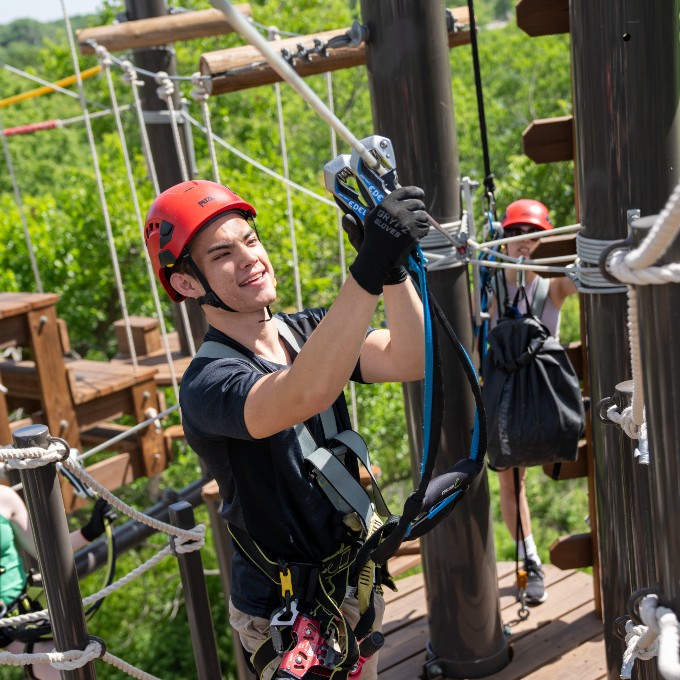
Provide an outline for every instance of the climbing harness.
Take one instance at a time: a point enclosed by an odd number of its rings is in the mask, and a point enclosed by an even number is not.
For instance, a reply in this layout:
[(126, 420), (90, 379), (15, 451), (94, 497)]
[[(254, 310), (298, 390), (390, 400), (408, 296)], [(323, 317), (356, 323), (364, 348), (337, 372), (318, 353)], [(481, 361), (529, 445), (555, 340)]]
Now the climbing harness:
[[(270, 622), (270, 636), (254, 653), (252, 661), (259, 675), (275, 661), (279, 664), (278, 677), (286, 678), (325, 677), (340, 678), (359, 677), (362, 664), (383, 645), (375, 630), (371, 633), (374, 618), (373, 597), (374, 589), (383, 583), (394, 586), (385, 569), (376, 572), (374, 564), (365, 564), (360, 571), (355, 568), (357, 551), (362, 540), (378, 529), (381, 523), (376, 515), (391, 516), (374, 477), (366, 444), (354, 430), (338, 432), (333, 406), (320, 414), (324, 445), (319, 447), (304, 422), (293, 427), (303, 456), (317, 483), (335, 509), (342, 515), (348, 539), (343, 541), (336, 552), (317, 563), (300, 563), (271, 558), (241, 527), (230, 524), (228, 530), (244, 555), (280, 589), (281, 607), (273, 613)], [(195, 356), (206, 358), (237, 358), (256, 366), (249, 357), (233, 347), (217, 342), (205, 341)], [(361, 618), (354, 631), (348, 626), (340, 608), (348, 593), (357, 596)], [(297, 354), (305, 340), (279, 317), (274, 317), (279, 334)], [(348, 468), (350, 456), (359, 462), (370, 476), (374, 503)], [(339, 652), (334, 647), (333, 640), (338, 642)]]
[[(425, 322), (425, 349), (424, 434), (420, 481), (417, 488), (407, 499), (401, 517), (391, 516), (386, 523), (370, 535), (359, 551), (357, 558), (357, 568), (370, 561), (383, 565), (396, 551), (403, 540), (412, 540), (423, 535), (446, 517), (456, 505), (481, 469), (486, 445), (486, 425), (480, 390), (475, 370), (469, 357), (434, 298), (427, 293), (426, 261), (418, 245), (409, 257), (409, 265), (414, 283), (422, 299)], [(367, 163), (366, 154), (354, 150), (350, 156), (341, 155), (326, 164), (324, 171), (325, 185), (343, 211), (354, 216), (358, 223), (363, 224), (365, 216), (382, 201), (387, 194), (399, 187), (394, 152), (390, 139), (376, 135), (360, 140), (372, 163)], [(470, 456), (457, 462), (447, 471), (432, 479), (443, 415), (442, 381), (437, 330), (433, 317), (437, 319), (448, 335), (463, 365), (466, 377), (472, 388), (477, 407)], [(455, 246), (460, 246), (442, 227), (431, 220), (433, 226)]]

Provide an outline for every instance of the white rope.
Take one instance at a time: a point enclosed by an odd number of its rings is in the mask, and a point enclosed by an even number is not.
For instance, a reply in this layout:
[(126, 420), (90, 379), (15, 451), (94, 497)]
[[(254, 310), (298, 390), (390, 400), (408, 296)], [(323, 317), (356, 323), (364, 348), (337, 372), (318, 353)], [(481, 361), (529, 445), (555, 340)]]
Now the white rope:
[(609, 407), (606, 412), (607, 419), (620, 426), (624, 433), (632, 439), (640, 439), (642, 435), (642, 424), (636, 423), (633, 414), (633, 410), (631, 406), (626, 407), (620, 412), (618, 406), (614, 405)]
[(213, 174), (213, 179), (216, 183), (221, 184), (220, 175), (212, 132), (210, 112), (208, 104), (209, 94), (205, 86), (205, 81), (200, 72), (195, 72), (192, 77), (193, 88), (191, 94), (192, 98), (200, 104), (204, 122), (205, 128), (207, 132), (206, 136)]
[(676, 613), (671, 609), (660, 605), (657, 595), (651, 594), (643, 597), (639, 605), (639, 611), (642, 625), (635, 625), (631, 620), (626, 623), (626, 638), (627, 648), (624, 654), (621, 677), (627, 680), (631, 677), (634, 662), (637, 658), (647, 660), (657, 656), (657, 668), (662, 677), (666, 680), (680, 680), (680, 625)]
[(630, 680), (634, 664), (636, 659), (648, 660), (658, 655), (658, 649), (659, 643), (656, 634), (649, 634), (647, 626), (634, 624), (631, 620), (626, 622), (626, 634), (625, 641), (627, 645), (623, 655), (620, 677), (623, 680)]
[(316, 94), (277, 51), (267, 41), (227, 0), (210, 0), (212, 6), (224, 13), (231, 27), (235, 30), (246, 40), (258, 49), (267, 60), (273, 70), (279, 74), (281, 78), (290, 84), (320, 116), (327, 123), (355, 150), (369, 167), (382, 174), (385, 170), (352, 133), (328, 108)]
[[(117, 104), (117, 98), (111, 75), (111, 64), (113, 63), (107, 51), (102, 47), (97, 47), (96, 52), (98, 59), (106, 78), (109, 94), (111, 101), (124, 160), (128, 182), (130, 187), (137, 218), (139, 223), (141, 219), (134, 180), (128, 152), (126, 140)], [(137, 356), (128, 311), (126, 305), (122, 308), (124, 327), (128, 345), (129, 353), (134, 367), (138, 368)]]
[[(291, 245), (291, 251), (293, 264), (294, 282), (296, 301), (298, 311), (302, 311), (303, 307), (302, 302), (302, 290), (300, 277), (296, 235), (291, 191), (290, 186), (287, 180), (285, 187), (288, 223)], [(274, 83), (274, 88), (277, 106), (277, 118), (278, 122), (283, 170), (283, 176), (289, 181), (290, 178), (283, 110), (280, 83)], [(270, 35), (272, 40), (278, 39), (278, 35), (275, 28), (270, 28)]]
[(644, 269), (634, 269), (627, 264), (627, 259), (629, 254), (624, 251), (615, 251), (607, 260), (607, 268), (613, 276), (624, 283), (635, 285), (660, 285), (672, 283), (680, 283), (680, 263), (671, 263), (660, 266), (651, 266)]
[(100, 657), (103, 650), (102, 645), (97, 641), (90, 641), (84, 650), (72, 650), (61, 652), (54, 650), (50, 652), (36, 653), (25, 653), (15, 654), (8, 652), (0, 652), (0, 664), (19, 666), (34, 664), (51, 664), (55, 669), (67, 671), (83, 667), (86, 664)]
[(71, 650), (64, 652), (53, 651), (42, 653), (25, 653), (15, 654), (8, 652), (0, 652), (0, 664), (4, 665), (21, 666), (40, 664), (49, 664), (56, 669), (66, 671), (75, 670), (84, 666), (85, 664), (100, 659), (140, 680), (160, 680), (160, 679), (137, 668), (104, 650), (100, 642), (93, 640), (86, 646), (85, 650)]
[(4, 461), (8, 468), (21, 470), (22, 469), (35, 469), (51, 463), (61, 462), (65, 454), (63, 444), (60, 451), (55, 450), (55, 444), (51, 444), (47, 450), (37, 447), (30, 447), (23, 449), (18, 449), (10, 447), (0, 448), (0, 460)]
[[(101, 590), (82, 599), (83, 607), (87, 608), (102, 600), (130, 583), (155, 567), (164, 559), (173, 554), (173, 547), (169, 545), (161, 549), (145, 562)], [(41, 610), (9, 617), (0, 618), (0, 628), (18, 626), (38, 621), (49, 620), (49, 612), (46, 608)], [(194, 528), (201, 531), (202, 536), (199, 540), (179, 538), (175, 538), (174, 551), (181, 553), (185, 553), (201, 549), (205, 542), (205, 525), (198, 525)]]
[(172, 406), (159, 413), (151, 415), (145, 420), (124, 430), (123, 432), (92, 448), (78, 456), (78, 461), (82, 461), (99, 452), (108, 449), (114, 444), (127, 438), (151, 424), (155, 424), (163, 418), (179, 409), (179, 404), (177, 403)]
[[(247, 155), (218, 136), (211, 132), (211, 136), (215, 142), (232, 153), (261, 171), (280, 181), (313, 198), (317, 201), (338, 209), (334, 201), (314, 192), (307, 188), (293, 181), (287, 179), (283, 176)], [(198, 121), (191, 116), (188, 112), (184, 112), (184, 117), (193, 125), (206, 134), (207, 132), (206, 128)]]
[(69, 17), (63, 0), (61, 0), (61, 4), (65, 22), (67, 35), (78, 88), (83, 115), (94, 168), (97, 187), (107, 239), (121, 310), (124, 318), (128, 315), (127, 304), (124, 289), (107, 202), (94, 136), (84, 94), (83, 82), (81, 76), (77, 52), (73, 36)]
[(0, 118), (0, 137), (2, 137), (2, 142), (5, 159), (10, 176), (19, 213), (24, 233), (24, 237), (37, 287), (40, 293), (44, 292), (31, 237), (23, 207), (23, 203), (9, 149), (8, 141), (3, 133), (3, 128), (2, 121)]
[[(143, 152), (156, 196), (159, 192), (159, 187), (155, 165), (146, 128), (143, 117), (143, 112), (138, 90), (144, 83), (138, 79), (132, 63), (125, 59), (120, 65), (123, 72), (122, 80), (130, 85), (141, 138)], [(162, 342), (169, 370), (176, 403), (179, 403), (179, 387), (162, 308), (158, 291), (158, 284), (148, 252), (144, 246), (146, 265), (157, 319), (160, 326)], [(144, 224), (140, 220), (140, 239), (144, 244)]]
[[(82, 467), (76, 462), (68, 458), (63, 460), (63, 449), (61, 453), (34, 447), (28, 447), (24, 449), (10, 448), (0, 449), (0, 460), (6, 461), (9, 467), (37, 467), (59, 461), (80, 480), (115, 507), (128, 516), (150, 527), (175, 537), (198, 541), (202, 540), (202, 532), (181, 529), (155, 519), (131, 507), (115, 496), (95, 479)], [(50, 444), (50, 449), (54, 448), (54, 444)]]
[(625, 259), (626, 265), (632, 270), (640, 270), (651, 266), (663, 256), (674, 241), (680, 232), (680, 182), (672, 192), (664, 208), (660, 213), (649, 233), (639, 247), (628, 253)]
[(176, 154), (180, 164), (181, 174), (183, 181), (189, 181), (189, 175), (184, 150), (179, 132), (179, 127), (177, 121), (177, 117), (172, 96), (175, 90), (173, 82), (165, 71), (159, 71), (155, 77), (156, 82), (159, 86), (156, 91), (158, 97), (165, 102), (168, 110), (176, 150)]
[(162, 680), (158, 677), (145, 672), (138, 668), (107, 652), (102, 656), (102, 660), (119, 669), (131, 676), (140, 680)]

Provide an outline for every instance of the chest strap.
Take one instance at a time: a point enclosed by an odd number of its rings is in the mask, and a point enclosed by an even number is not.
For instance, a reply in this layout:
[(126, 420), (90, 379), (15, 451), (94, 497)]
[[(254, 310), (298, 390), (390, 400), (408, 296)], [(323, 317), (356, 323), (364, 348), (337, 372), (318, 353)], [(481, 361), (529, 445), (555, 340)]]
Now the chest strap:
[[(346, 453), (352, 453), (366, 470), (370, 477), (377, 512), (382, 516), (389, 516), (390, 512), (379, 489), (377, 482), (372, 472), (369, 454), (365, 443), (359, 434), (350, 429), (338, 433), (334, 409), (331, 407), (320, 414), (325, 446), (319, 447), (305, 423), (295, 424), (294, 429), (303, 457), (312, 467), (317, 482), (333, 506), (344, 515), (355, 513), (360, 520), (364, 533), (370, 529), (373, 507), (370, 497), (362, 486), (349, 471), (345, 465)], [(195, 357), (210, 358), (232, 358), (245, 360), (257, 370), (263, 371), (251, 358), (231, 346), (216, 341), (205, 341), (197, 352)], [(274, 317), (279, 333), (295, 352), (299, 353), (303, 340), (280, 317)]]

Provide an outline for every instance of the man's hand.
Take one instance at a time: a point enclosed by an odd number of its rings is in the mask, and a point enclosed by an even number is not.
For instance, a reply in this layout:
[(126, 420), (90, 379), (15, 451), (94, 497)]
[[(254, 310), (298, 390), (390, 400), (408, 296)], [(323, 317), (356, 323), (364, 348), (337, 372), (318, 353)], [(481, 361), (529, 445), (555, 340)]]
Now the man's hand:
[(357, 256), (349, 269), (357, 283), (369, 293), (379, 295), (382, 291), (383, 284), (391, 270), (405, 264), (411, 251), (421, 238), (429, 232), (430, 226), (429, 218), (422, 200), (424, 193), (422, 189), (412, 186), (400, 188), (391, 193), (366, 216), (363, 233), (363, 243)]
[(104, 533), (107, 521), (111, 522), (117, 517), (110, 504), (101, 497), (95, 503), (90, 520), (80, 530), (84, 538), (90, 543)]
[[(364, 230), (362, 225), (358, 223), (354, 215), (345, 213), (342, 217), (342, 225), (343, 229), (347, 235), (350, 243), (357, 253), (362, 249), (364, 238)], [(408, 273), (404, 266), (396, 266), (387, 275), (383, 283), (385, 285), (394, 285), (404, 282), (408, 277)]]

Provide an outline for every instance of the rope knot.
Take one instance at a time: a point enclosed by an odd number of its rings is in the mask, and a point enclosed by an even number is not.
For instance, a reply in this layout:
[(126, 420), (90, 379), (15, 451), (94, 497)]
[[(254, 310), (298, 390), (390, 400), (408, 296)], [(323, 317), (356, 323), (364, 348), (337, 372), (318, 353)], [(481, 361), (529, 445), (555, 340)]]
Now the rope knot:
[(113, 63), (113, 59), (108, 51), (105, 47), (101, 45), (97, 45), (95, 49), (96, 54), (101, 64), (105, 68), (110, 68)]
[(209, 96), (205, 86), (205, 80), (200, 72), (195, 72), (191, 78), (194, 88), (191, 92), (191, 95), (194, 100), (198, 102), (205, 102), (208, 100)]
[(23, 449), (5, 448), (0, 451), (0, 459), (5, 461), (8, 468), (21, 470), (22, 469), (34, 469), (51, 463), (55, 463), (64, 460), (63, 452), (56, 449), (51, 443), (48, 450), (37, 447), (31, 447)]
[(638, 424), (634, 421), (632, 406), (625, 407), (623, 411), (619, 412), (618, 406), (614, 405), (607, 409), (606, 413), (609, 420), (614, 423), (619, 425), (626, 435), (633, 439), (639, 440), (641, 437), (644, 423)]
[(88, 663), (102, 657), (106, 650), (100, 641), (92, 639), (84, 650), (74, 650), (64, 653), (63, 656), (65, 657), (63, 661), (52, 661), (51, 666), (58, 670), (71, 671), (83, 667)]
[(122, 80), (127, 84), (134, 86), (139, 86), (143, 85), (143, 82), (137, 78), (137, 74), (135, 69), (132, 63), (128, 60), (123, 60), (120, 65), (123, 71)]
[(166, 72), (160, 71), (156, 73), (154, 79), (159, 85), (156, 91), (159, 98), (163, 100), (170, 100), (171, 97), (175, 90), (174, 85)]
[(205, 525), (201, 524), (194, 526), (194, 535), (191, 537), (186, 537), (172, 536), (171, 541), (172, 549), (175, 554), (185, 554), (202, 549), (205, 544)]

